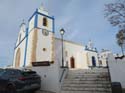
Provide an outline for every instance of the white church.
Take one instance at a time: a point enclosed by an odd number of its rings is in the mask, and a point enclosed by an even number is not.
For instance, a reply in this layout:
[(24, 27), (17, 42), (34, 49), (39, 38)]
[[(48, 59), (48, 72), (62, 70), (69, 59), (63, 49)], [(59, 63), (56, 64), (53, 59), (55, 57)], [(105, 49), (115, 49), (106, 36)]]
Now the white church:
[[(56, 38), (55, 33), (57, 33), (57, 31), (55, 31), (55, 21), (54, 17), (50, 16), (48, 12), (42, 7), (38, 8), (29, 19), (28, 22), (28, 27), (26, 27), (26, 25), (24, 22), (21, 24), (19, 33), (15, 48), (14, 59), (13, 66), (17, 68), (20, 67), (31, 67), (33, 62), (46, 62), (50, 64), (50, 66), (55, 64), (58, 63), (58, 66), (61, 66), (62, 52), (62, 39), (58, 38)], [(87, 46), (70, 41), (66, 40), (63, 40), (64, 44), (63, 45), (63, 53), (64, 63), (65, 67), (66, 65), (70, 68), (79, 68), (83, 69), (87, 68), (91, 66), (96, 66), (103, 65), (105, 66), (105, 63), (103, 63), (99, 64), (98, 59), (98, 53), (96, 49), (97, 48), (94, 48), (91, 41), (89, 43)]]
[[(60, 86), (59, 81), (63, 71), (62, 66), (65, 68), (67, 67), (70, 69), (88, 69), (92, 67), (106, 66), (106, 63), (104, 62), (100, 62), (98, 58), (98, 54), (97, 49), (93, 47), (93, 43), (90, 41), (88, 45), (86, 46), (76, 43), (72, 41), (64, 40), (62, 41), (62, 39), (63, 38), (57, 38), (54, 34), (58, 32), (56, 31), (55, 30), (55, 20), (53, 16), (49, 15), (48, 11), (46, 11), (41, 5), (41, 7), (37, 9), (29, 19), (28, 22), (28, 27), (25, 26), (27, 25), (23, 22), (20, 27), (20, 31), (19, 32), (18, 37), (15, 48), (13, 66), (14, 68), (18, 68), (22, 67), (33, 68), (33, 69), (38, 71), (44, 81), (42, 82), (44, 86), (42, 87), (45, 89), (49, 88), (50, 90), (54, 91), (58, 91), (58, 87)], [(49, 82), (49, 84), (45, 83), (48, 82)], [(63, 57), (63, 61), (62, 63), (62, 59)], [(63, 46), (62, 43), (62, 42), (63, 42)], [(63, 52), (62, 50), (63, 47)]]

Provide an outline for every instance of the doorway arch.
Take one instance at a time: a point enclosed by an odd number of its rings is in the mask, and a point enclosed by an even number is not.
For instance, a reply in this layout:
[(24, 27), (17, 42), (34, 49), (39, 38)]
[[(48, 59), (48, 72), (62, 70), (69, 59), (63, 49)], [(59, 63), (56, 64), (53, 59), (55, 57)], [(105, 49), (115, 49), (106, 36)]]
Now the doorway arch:
[(70, 66), (71, 68), (75, 68), (75, 59), (76, 58), (72, 57), (70, 59)]
[(94, 56), (92, 56), (92, 66), (95, 67), (96, 67), (96, 60)]

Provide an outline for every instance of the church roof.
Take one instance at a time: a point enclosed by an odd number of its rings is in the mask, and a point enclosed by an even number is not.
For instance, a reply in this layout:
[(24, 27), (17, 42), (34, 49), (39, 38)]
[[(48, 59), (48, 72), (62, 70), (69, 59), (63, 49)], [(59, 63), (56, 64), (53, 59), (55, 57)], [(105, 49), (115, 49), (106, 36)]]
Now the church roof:
[[(63, 41), (65, 42), (77, 45), (82, 46), (84, 45), (81, 44), (73, 41), (65, 40)], [(55, 37), (56, 40), (60, 40), (61, 42), (61, 38), (59, 38)]]

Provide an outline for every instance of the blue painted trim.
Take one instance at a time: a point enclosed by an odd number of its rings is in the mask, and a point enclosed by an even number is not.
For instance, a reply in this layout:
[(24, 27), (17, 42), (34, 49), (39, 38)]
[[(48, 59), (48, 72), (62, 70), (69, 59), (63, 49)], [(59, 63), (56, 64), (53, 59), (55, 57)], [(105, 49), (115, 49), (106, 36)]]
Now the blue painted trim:
[(35, 12), (38, 14), (44, 16), (51, 19), (53, 19), (55, 18), (44, 14), (37, 11)]
[(35, 20), (34, 27), (35, 29), (38, 25), (38, 14), (35, 15)]
[(34, 15), (38, 14), (46, 17), (54, 20), (54, 17), (49, 16), (42, 13), (38, 12), (38, 9), (36, 9), (36, 10), (33, 14), (29, 19), (28, 22), (32, 19)]
[(84, 49), (87, 51), (96, 52), (97, 54), (98, 51), (91, 50), (89, 49)]
[(53, 28), (53, 33), (55, 33), (55, 18), (53, 16), (53, 26), (52, 24)]
[[(25, 39), (26, 37), (27, 39), (28, 35), (24, 35), (26, 36), (17, 44), (17, 47), (16, 44), (14, 49), (16, 49)], [(31, 29), (31, 31), (30, 29), (28, 33), (30, 33), (30, 30), (31, 32), (34, 28)], [(38, 28), (38, 27), (37, 26), (37, 28)], [(39, 27), (39, 29), (40, 29), (40, 28)]]
[[(41, 30), (45, 28), (36, 27), (37, 29), (41, 29)], [(49, 31), (49, 30), (47, 31), (52, 32), (54, 31)], [(46, 28), (46, 30), (47, 30), (47, 29)]]
[(29, 19), (28, 22), (32, 19), (35, 14), (36, 16), (36, 14), (38, 10), (37, 8), (36, 10)]
[(24, 58), (24, 62), (23, 67), (27, 66), (26, 65), (26, 62), (27, 52), (28, 40), (28, 29), (27, 27), (26, 34), (26, 40), (25, 47)]
[(17, 46), (16, 45), (14, 49), (15, 49), (23, 42), (21, 41), (25, 41), (23, 40), (27, 37), (25, 36), (19, 43)]
[(15, 49), (13, 49), (13, 61), (12, 66), (15, 67)]

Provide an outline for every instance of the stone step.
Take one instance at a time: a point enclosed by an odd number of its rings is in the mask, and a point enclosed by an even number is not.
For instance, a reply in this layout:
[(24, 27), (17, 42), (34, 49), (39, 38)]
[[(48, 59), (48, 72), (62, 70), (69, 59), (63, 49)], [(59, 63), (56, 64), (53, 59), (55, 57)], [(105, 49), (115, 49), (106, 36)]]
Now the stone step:
[(109, 74), (107, 73), (70, 73), (67, 75), (79, 75), (77, 76), (86, 75), (93, 75), (91, 76), (96, 75), (100, 75), (107, 76)]
[(109, 92), (105, 91), (107, 92), (103, 91), (61, 91), (61, 93), (112, 93), (111, 91), (107, 91)]
[(92, 78), (66, 78), (65, 81), (109, 81), (109, 78), (96, 78), (90, 77)]
[(110, 84), (110, 81), (71, 81), (73, 80), (69, 81), (66, 81), (64, 80), (63, 84)]
[(64, 80), (62, 84), (61, 89), (62, 90), (61, 93), (111, 93), (111, 84), (109, 80), (111, 79), (109, 79), (108, 70), (106, 69), (97, 69), (89, 70), (91, 69), (87, 70), (89, 69), (83, 70), (78, 70), (74, 69), (76, 70), (72, 69), (74, 70), (69, 70), (69, 71), (66, 78)]
[(65, 79), (70, 78), (109, 78), (109, 75), (67, 75), (69, 76), (65, 77)]
[(68, 72), (69, 76), (71, 74), (84, 75), (85, 74), (86, 75), (87, 74), (94, 75), (92, 74), (96, 75), (94, 74), (99, 75), (104, 75), (102, 74), (107, 75), (109, 73), (107, 72), (99, 72), (101, 73), (93, 72), (80, 72), (82, 73), (78, 72)]
[(84, 72), (90, 72), (88, 73), (92, 72), (96, 72), (99, 73), (108, 72), (108, 69), (72, 69), (68, 72), (74, 72), (72, 73), (77, 72), (81, 72), (79, 73)]
[(111, 88), (92, 88), (80, 87), (75, 88), (77, 87), (62, 87), (62, 90), (69, 91), (106, 91), (110, 92), (111, 90)]
[(95, 70), (96, 71), (90, 70), (85, 70), (87, 71), (81, 70), (71, 70), (68, 72), (73, 73), (108, 73), (108, 70), (103, 71), (99, 71)]
[(95, 87), (102, 88), (110, 88), (111, 86), (111, 84), (63, 84), (62, 87), (84, 87), (88, 88), (86, 87), (91, 88), (97, 88)]

